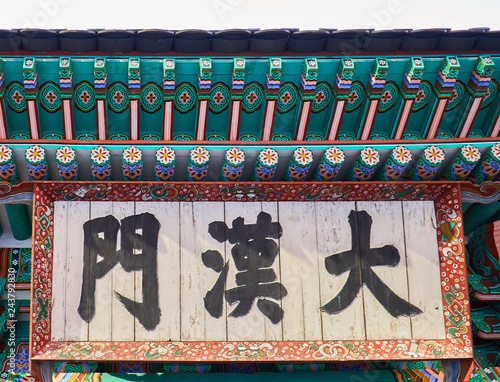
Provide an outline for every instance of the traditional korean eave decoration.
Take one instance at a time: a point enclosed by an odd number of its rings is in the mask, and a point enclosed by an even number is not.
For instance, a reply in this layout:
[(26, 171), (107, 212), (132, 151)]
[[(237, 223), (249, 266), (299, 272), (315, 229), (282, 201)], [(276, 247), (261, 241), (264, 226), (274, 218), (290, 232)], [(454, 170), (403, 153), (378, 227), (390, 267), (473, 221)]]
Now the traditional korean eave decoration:
[[(162, 183), (74, 183), (70, 188), (66, 182), (45, 182), (34, 185), (34, 235), (32, 289), (32, 303), (30, 355), (32, 362), (50, 361), (107, 361), (206, 362), (223, 362), (335, 361), (420, 360), (469, 358), (473, 357), (463, 225), (459, 185), (439, 182), (425, 183), (357, 182), (347, 183), (298, 182), (294, 183), (242, 182), (229, 186), (226, 182), (209, 183), (187, 182), (166, 184)], [(444, 337), (382, 340), (338, 340), (333, 338), (297, 340), (245, 340), (201, 341), (157, 339), (124, 341), (64, 339), (64, 331), (59, 325), (62, 302), (54, 298), (62, 287), (62, 278), (55, 278), (61, 268), (61, 262), (53, 259), (67, 253), (65, 246), (60, 241), (65, 215), (53, 205), (68, 206), (67, 213), (76, 213), (72, 203), (77, 203), (82, 207), (96, 201), (107, 204), (127, 202), (150, 212), (156, 202), (163, 201), (161, 210), (184, 208), (208, 201), (221, 203), (232, 200), (242, 202), (258, 201), (279, 203), (296, 202), (293, 204), (322, 202), (351, 203), (356, 202), (365, 205), (372, 200), (409, 204), (427, 202), (436, 220), (428, 226), (436, 232), (436, 258), (437, 284), (441, 291), (442, 316), (435, 322), (442, 322)], [(217, 251), (213, 250), (197, 257), (198, 266), (211, 279), (217, 280), (217, 273), (223, 272), (224, 259), (219, 267), (216, 259)], [(207, 222), (211, 221), (206, 209), (195, 215)], [(210, 243), (217, 243), (218, 232), (212, 226)], [(220, 237), (221, 248), (235, 246), (223, 243), (229, 239)], [(287, 283), (288, 293), (295, 293), (294, 283)], [(369, 215), (365, 210), (355, 215), (362, 219)], [(297, 240), (303, 240), (302, 235), (312, 236), (305, 229)], [(199, 242), (191, 237), (184, 238), (194, 245)], [(140, 326), (136, 326), (144, 335), (151, 336)], [(261, 212), (261, 204), (249, 203), (248, 208), (256, 205)], [(336, 213), (325, 211), (320, 212), (331, 217)], [(143, 230), (140, 235), (148, 235), (152, 230)], [(106, 298), (117, 299), (113, 294), (107, 293)], [(191, 282), (205, 281), (199, 276)], [(72, 299), (69, 303), (77, 306), (79, 302)], [(226, 326), (223, 320), (220, 326), (226, 331)], [(190, 213), (178, 215), (191, 218)], [(327, 277), (334, 277), (334, 273), (328, 272)], [(123, 319), (131, 318), (127, 312)], [(328, 300), (335, 295), (329, 292)], [(195, 225), (205, 225), (200, 220)], [(299, 273), (310, 272), (304, 268)], [(168, 315), (174, 311), (169, 307)], [(323, 312), (330, 308), (325, 305)], [(84, 331), (85, 339), (89, 332)]]
[(13, 185), (17, 182), (18, 178), (18, 174), (16, 166), (12, 149), (4, 145), (0, 145), (0, 180), (3, 182), (7, 182)]
[(447, 56), (441, 64), (438, 75), (435, 82), (435, 91), (438, 98), (449, 98), (452, 94), (453, 89), (460, 69), (460, 64), (458, 58), (454, 56)]
[(28, 117), (31, 139), (39, 139), (41, 138), (39, 129), (36, 103), (36, 99), (38, 94), (38, 76), (36, 59), (31, 57), (24, 59), (23, 66), (23, 78), (24, 88), (28, 112)]
[(106, 105), (107, 85), (108, 81), (107, 64), (107, 58), (96, 58), (94, 61), (94, 87), (97, 106), (96, 119), (97, 117), (97, 136), (99, 140), (103, 140), (107, 139), (106, 112)]
[(199, 61), (198, 84), (197, 90), (198, 94), (198, 112), (196, 126), (196, 140), (204, 140), (206, 136), (208, 106), (210, 97), (212, 70), (212, 62), (210, 58), (200, 58)]
[(281, 58), (275, 57), (273, 58), (269, 58), (268, 65), (266, 73), (265, 90), (266, 104), (262, 129), (262, 141), (271, 141), (272, 133), (276, 111), (276, 106), (278, 98), (282, 71), (282, 62)]
[(235, 58), (233, 61), (233, 70), (231, 84), (231, 106), (229, 126), (229, 132), (228, 136), (230, 141), (234, 141), (238, 139), (239, 135), (239, 129), (241, 109), (241, 103), (243, 99), (243, 93), (245, 82), (245, 78), (246, 60), (243, 58)]
[(130, 139), (135, 140), (139, 139), (140, 134), (139, 127), (139, 105), (141, 93), (140, 59), (141, 58), (130, 58), (128, 64), (128, 87), (130, 107)]
[(4, 100), (5, 87), (5, 83), (3, 67), (3, 61), (4, 60), (0, 59), (0, 139), (4, 140), (8, 138), (7, 127), (5, 117), (4, 105), (3, 98)]
[(63, 112), (63, 121), (64, 135), (65, 139), (72, 140), (74, 139), (74, 134), (72, 110), (73, 84), (73, 70), (72, 59), (69, 57), (61, 57), (59, 61), (59, 86), (61, 95)]
[(163, 121), (162, 136), (164, 140), (172, 140), (173, 118), (173, 108), (175, 97), (175, 59), (163, 59), (163, 98), (164, 108)]
[(77, 159), (76, 153), (74, 149), (68, 146), (62, 146), (57, 150), (56, 155), (56, 161), (58, 173), (59, 180), (66, 181), (78, 181), (79, 177)]

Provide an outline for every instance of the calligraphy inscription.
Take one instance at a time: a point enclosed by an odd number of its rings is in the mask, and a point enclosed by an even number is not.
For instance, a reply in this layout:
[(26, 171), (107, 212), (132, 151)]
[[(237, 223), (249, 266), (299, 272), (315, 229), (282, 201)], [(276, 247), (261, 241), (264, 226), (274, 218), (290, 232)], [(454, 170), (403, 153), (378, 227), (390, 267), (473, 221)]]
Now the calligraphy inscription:
[[(211, 222), (208, 226), (208, 232), (212, 238), (221, 243), (228, 242), (233, 245), (230, 252), (237, 271), (235, 278), (236, 287), (226, 290), (226, 286), (230, 261), (225, 262), (219, 251), (208, 249), (201, 254), (202, 264), (220, 274), (215, 283), (204, 297), (204, 307), (213, 318), (222, 317), (224, 297), (229, 305), (237, 304), (228, 316), (237, 318), (248, 315), (257, 299), (256, 308), (275, 325), (283, 319), (285, 313), (278, 302), (288, 295), (286, 287), (277, 281), (277, 275), (271, 267), (279, 254), (278, 239), (285, 235), (279, 222), (274, 222), (268, 213), (260, 211), (255, 224), (246, 224), (241, 216), (233, 220), (231, 229), (222, 221)], [(157, 263), (160, 223), (152, 213), (144, 213), (127, 217), (119, 221), (111, 215), (90, 220), (83, 224), (84, 242), (84, 258), (81, 295), (78, 313), (85, 322), (91, 322), (95, 314), (95, 298), (96, 280), (102, 278), (119, 263), (126, 272), (142, 271), (142, 303), (132, 300), (115, 291), (116, 297), (131, 314), (149, 331), (153, 330), (159, 325), (161, 313), (158, 298), (158, 286)], [(349, 307), (356, 298), (364, 284), (389, 314), (395, 317), (421, 314), (422, 310), (401, 298), (388, 287), (371, 268), (378, 266), (394, 267), (400, 263), (400, 254), (392, 244), (372, 249), (370, 242), (372, 218), (366, 211), (353, 211), (349, 213), (348, 221), (351, 228), (352, 243), (350, 250), (330, 255), (325, 258), (324, 266), (329, 274), (337, 277), (348, 271), (348, 277), (340, 292), (320, 309), (327, 314), (337, 314)], [(121, 229), (120, 249), (117, 251), (117, 236)]]

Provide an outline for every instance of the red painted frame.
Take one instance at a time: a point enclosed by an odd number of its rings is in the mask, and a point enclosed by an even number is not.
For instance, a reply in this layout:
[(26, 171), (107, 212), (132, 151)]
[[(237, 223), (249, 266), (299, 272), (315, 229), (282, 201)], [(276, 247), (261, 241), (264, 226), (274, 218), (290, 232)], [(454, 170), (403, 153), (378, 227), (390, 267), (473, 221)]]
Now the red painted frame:
[[(107, 183), (89, 182), (41, 182), (34, 185), (34, 220), (30, 338), (30, 359), (35, 361), (48, 360), (105, 361), (207, 362), (222, 361), (299, 361), (400, 360), (417, 359), (472, 358), (473, 354), (462, 215), (461, 211), (460, 184), (441, 182), (280, 182), (276, 183), (252, 182), (231, 183), (177, 182), (171, 183), (149, 182), (111, 182)], [(248, 341), (200, 342), (60, 342), (50, 341), (51, 329), (51, 306), (44, 315), (43, 305), (52, 300), (53, 222), (54, 202), (58, 200), (143, 201), (283, 201), (319, 201), (430, 200), (434, 201), (438, 225), (437, 230), (446, 339), (411, 340), (311, 341), (255, 342)]]

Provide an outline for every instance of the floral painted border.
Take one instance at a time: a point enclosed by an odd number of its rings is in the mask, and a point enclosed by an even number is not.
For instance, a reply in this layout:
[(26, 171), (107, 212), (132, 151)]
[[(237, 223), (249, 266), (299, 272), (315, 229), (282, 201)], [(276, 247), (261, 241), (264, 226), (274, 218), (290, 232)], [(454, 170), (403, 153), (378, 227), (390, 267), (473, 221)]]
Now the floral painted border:
[[(459, 184), (432, 182), (368, 182), (364, 184), (353, 182), (333, 182), (271, 183), (259, 182), (227, 183), (179, 182), (170, 183), (150, 182), (146, 183), (124, 182), (103, 183), (93, 182), (42, 182), (34, 185), (34, 231), (32, 293), (31, 299), (32, 309), (30, 329), (31, 340), (30, 357), (34, 360), (163, 361), (196, 362), (219, 361), (305, 361), (390, 360), (452, 358), (469, 358), (473, 357), (470, 324), (470, 314), (465, 262), (465, 253)], [(336, 200), (434, 200), (438, 224), (437, 234), (441, 266), (441, 275), (446, 339), (357, 341), (207, 342), (62, 342), (50, 341), (50, 327), (52, 290), (53, 208), (55, 200), (164, 201), (224, 201), (231, 200), (248, 201), (277, 200), (281, 201)]]

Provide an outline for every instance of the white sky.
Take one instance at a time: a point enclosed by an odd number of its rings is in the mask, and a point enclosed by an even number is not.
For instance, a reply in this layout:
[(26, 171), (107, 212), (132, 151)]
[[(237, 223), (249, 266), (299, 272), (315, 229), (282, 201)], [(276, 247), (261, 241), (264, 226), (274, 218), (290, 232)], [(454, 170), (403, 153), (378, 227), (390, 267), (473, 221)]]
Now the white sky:
[(174, 0), (145, 0), (139, 1), (117, 0), (2, 0), (2, 20), (0, 25), (1, 29), (24, 28), (90, 29), (95, 28), (118, 29), (137, 29), (148, 28), (173, 29), (284, 28), (294, 27), (302, 29), (335, 28), (339, 29), (360, 28), (390, 29), (401, 28), (411, 28), (416, 29), (438, 27), (442, 28), (465, 29), (472, 27), (489, 27), (493, 30), (500, 30), (500, 0), (484, 0), (477, 2), (466, 0), (341, 0)]

